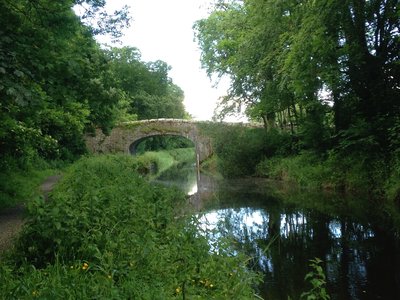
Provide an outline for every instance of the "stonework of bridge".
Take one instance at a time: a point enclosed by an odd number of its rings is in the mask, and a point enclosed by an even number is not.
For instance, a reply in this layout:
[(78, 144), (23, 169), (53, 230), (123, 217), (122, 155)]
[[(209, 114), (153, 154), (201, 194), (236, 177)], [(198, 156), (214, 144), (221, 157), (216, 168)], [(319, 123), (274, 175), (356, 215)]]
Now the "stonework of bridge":
[(194, 142), (198, 163), (203, 161), (212, 155), (213, 151), (210, 137), (206, 136), (200, 131), (199, 126), (202, 122), (177, 119), (154, 119), (152, 120), (146, 120), (129, 122), (123, 123), (113, 128), (109, 135), (104, 135), (100, 129), (96, 130), (95, 135), (86, 137), (86, 145), (89, 151), (93, 153), (121, 153), (134, 154), (136, 146), (143, 140), (149, 137), (163, 135), (167, 135), (182, 136)]

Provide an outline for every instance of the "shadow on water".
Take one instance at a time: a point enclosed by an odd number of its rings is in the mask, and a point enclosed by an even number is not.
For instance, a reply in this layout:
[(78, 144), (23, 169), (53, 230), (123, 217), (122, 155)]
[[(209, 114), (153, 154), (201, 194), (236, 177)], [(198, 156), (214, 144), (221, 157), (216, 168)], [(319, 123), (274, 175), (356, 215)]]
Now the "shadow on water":
[(180, 186), (186, 193), (192, 193), (197, 190), (190, 200), (195, 209), (201, 212), (202, 226), (212, 229), (217, 229), (217, 236), (229, 235), (233, 237), (238, 251), (243, 251), (252, 258), (251, 265), (264, 274), (264, 282), (260, 288), (260, 294), (266, 299), (299, 299), (302, 292), (309, 289), (303, 277), (310, 271), (309, 260), (316, 257), (321, 258), (324, 262), (323, 266), (327, 277), (327, 287), (332, 299), (400, 299), (400, 245), (398, 236), (388, 226), (376, 207), (368, 207), (363, 197), (345, 198), (342, 194), (316, 192), (312, 193), (299, 189), (286, 187), (279, 183), (258, 179), (223, 180), (218, 181), (202, 174), (196, 189), (196, 170), (191, 166), (186, 166), (182, 169), (172, 170), (157, 180), (167, 184)]

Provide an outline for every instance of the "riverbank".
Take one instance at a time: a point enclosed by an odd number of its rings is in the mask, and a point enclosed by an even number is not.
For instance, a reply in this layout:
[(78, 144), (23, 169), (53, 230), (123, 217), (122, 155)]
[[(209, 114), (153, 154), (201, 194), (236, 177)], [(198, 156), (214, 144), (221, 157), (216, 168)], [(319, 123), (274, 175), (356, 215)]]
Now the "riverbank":
[(331, 154), (327, 156), (319, 156), (313, 152), (303, 152), (297, 155), (282, 157), (274, 157), (265, 159), (258, 164), (256, 168), (256, 175), (294, 184), (300, 187), (312, 190), (333, 191), (348, 195), (362, 195), (366, 206), (375, 206), (380, 213), (392, 222), (395, 230), (400, 231), (400, 165), (398, 161), (394, 159), (388, 162), (380, 158), (364, 156), (359, 156), (357, 160), (354, 156), (345, 156), (338, 154)]
[(143, 154), (137, 156), (138, 160), (146, 167), (143, 171), (151, 178), (159, 176), (160, 174), (169, 169), (174, 165), (182, 163), (191, 163), (195, 162), (195, 149), (191, 147), (189, 148), (180, 148), (168, 150), (154, 151), (148, 151)]

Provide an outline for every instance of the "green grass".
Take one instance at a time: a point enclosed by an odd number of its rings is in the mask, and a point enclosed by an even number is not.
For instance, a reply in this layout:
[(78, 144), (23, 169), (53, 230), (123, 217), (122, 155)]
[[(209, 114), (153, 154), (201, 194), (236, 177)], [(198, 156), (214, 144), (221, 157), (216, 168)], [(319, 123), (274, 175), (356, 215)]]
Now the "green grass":
[(298, 155), (283, 157), (275, 157), (264, 160), (257, 165), (257, 174), (263, 176), (275, 179), (293, 182), (301, 186), (311, 188), (338, 189), (348, 191), (365, 191), (372, 190), (373, 186), (382, 183), (381, 168), (378, 162), (375, 161), (376, 166), (371, 166), (372, 163), (368, 161), (366, 157), (344, 157), (331, 153), (327, 156), (323, 157), (319, 156), (312, 152), (304, 152)]
[(168, 152), (174, 159), (177, 163), (188, 162), (196, 162), (196, 157), (195, 148), (177, 148), (175, 149), (167, 150)]
[(50, 201), (46, 202), (39, 198), (32, 202), (29, 208), (30, 216), (13, 252), (9, 253), (0, 264), (0, 299), (7, 299), (206, 299), (254, 299), (253, 285), (260, 280), (258, 276), (246, 268), (247, 258), (233, 253), (228, 244), (223, 242), (211, 248), (205, 236), (198, 234), (197, 222), (195, 218), (182, 216), (187, 197), (177, 190), (149, 184), (139, 171), (144, 167), (140, 159), (125, 155), (108, 155), (81, 159), (66, 171), (61, 181), (52, 192)]
[(302, 186), (313, 187), (318, 187), (330, 183), (331, 173), (327, 165), (322, 162), (319, 158), (310, 154), (303, 154), (303, 155), (284, 157), (277, 157), (266, 159), (257, 165), (257, 175), (266, 176), (270, 178), (281, 180), (294, 182)]
[(0, 174), (0, 210), (20, 204), (28, 202), (32, 199), (40, 195), (39, 187), (41, 184), (47, 177), (60, 172), (60, 165), (53, 165), (46, 163), (24, 169), (14, 169)]
[(156, 165), (156, 174), (153, 174), (155, 177), (162, 173), (174, 165), (179, 163), (195, 161), (195, 152), (194, 148), (180, 148), (176, 149), (157, 151), (148, 151), (143, 154), (138, 156), (138, 160), (144, 164), (150, 167), (151, 163)]

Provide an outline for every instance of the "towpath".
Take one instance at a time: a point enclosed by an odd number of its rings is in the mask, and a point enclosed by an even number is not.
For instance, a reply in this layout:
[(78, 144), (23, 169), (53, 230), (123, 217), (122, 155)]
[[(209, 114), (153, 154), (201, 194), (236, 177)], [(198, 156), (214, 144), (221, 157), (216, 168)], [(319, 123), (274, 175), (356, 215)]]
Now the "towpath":
[[(24, 223), (24, 217), (25, 206), (22, 204), (15, 207), (10, 208), (0, 211), (0, 253), (9, 248), (12, 244), (13, 240), (18, 234), (21, 230)], [(48, 177), (42, 184), (40, 187), (41, 192), (46, 200), (47, 200), (49, 192), (53, 189), (54, 185), (58, 182), (62, 175), (54, 175)]]

